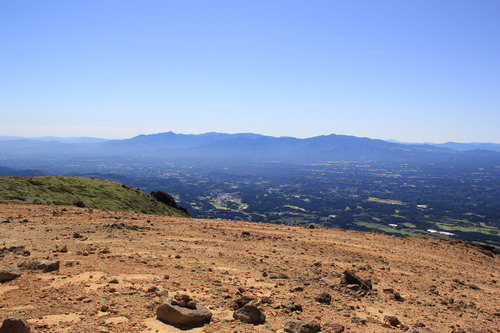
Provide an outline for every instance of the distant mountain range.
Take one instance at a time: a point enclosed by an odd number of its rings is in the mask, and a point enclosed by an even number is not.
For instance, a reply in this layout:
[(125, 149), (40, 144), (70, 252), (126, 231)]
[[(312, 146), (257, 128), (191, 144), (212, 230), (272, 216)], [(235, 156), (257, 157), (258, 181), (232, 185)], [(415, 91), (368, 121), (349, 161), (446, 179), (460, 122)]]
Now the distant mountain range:
[(107, 158), (114, 159), (118, 158), (139, 159), (146, 161), (171, 161), (191, 159), (216, 162), (223, 161), (245, 162), (250, 161), (318, 162), (325, 161), (368, 161), (391, 162), (433, 161), (481, 159), (498, 162), (500, 158), (500, 144), (488, 143), (407, 144), (387, 141), (334, 134), (303, 139), (288, 137), (275, 137), (249, 133), (232, 134), (218, 133), (208, 133), (196, 135), (168, 132), (159, 134), (141, 135), (129, 139), (119, 140), (109, 140), (94, 138), (65, 138), (47, 137), (34, 139), (10, 137), (0, 137), (0, 165), (2, 160), (16, 159)]
[(387, 142), (404, 144), (409, 145), (421, 144), (426, 145), (430, 145), (438, 147), (446, 148), (459, 151), (478, 150), (488, 150), (500, 152), (500, 144), (496, 143), (480, 143), (476, 142), (466, 143), (448, 142), (439, 144), (435, 143), (428, 142), (422, 143), (416, 143), (400, 142), (396, 140), (386, 140)]

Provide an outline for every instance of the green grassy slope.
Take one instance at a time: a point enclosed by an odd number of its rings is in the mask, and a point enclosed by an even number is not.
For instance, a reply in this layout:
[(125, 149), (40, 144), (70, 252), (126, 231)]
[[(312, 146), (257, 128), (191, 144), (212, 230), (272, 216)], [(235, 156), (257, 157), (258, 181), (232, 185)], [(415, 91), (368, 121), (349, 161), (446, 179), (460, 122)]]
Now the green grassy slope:
[(108, 180), (79, 177), (55, 176), (29, 177), (0, 177), (0, 202), (7, 203), (33, 203), (53, 205), (73, 205), (78, 202), (82, 202), (87, 207), (104, 210), (121, 211), (185, 217), (186, 213), (160, 202), (150, 195), (132, 187)]

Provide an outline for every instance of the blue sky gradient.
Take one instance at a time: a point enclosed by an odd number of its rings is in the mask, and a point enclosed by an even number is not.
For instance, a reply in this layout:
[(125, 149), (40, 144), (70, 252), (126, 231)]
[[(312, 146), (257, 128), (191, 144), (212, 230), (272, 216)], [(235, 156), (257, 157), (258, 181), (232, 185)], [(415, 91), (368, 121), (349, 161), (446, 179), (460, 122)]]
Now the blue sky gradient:
[(124, 139), (138, 134), (170, 131), (186, 133), (221, 132), (250, 132), (278, 136), (308, 137), (333, 133), (416, 142), (431, 141), (500, 142), (500, 0), (407, 0), (352, 1), (320, 0), (183, 1), (75, 0), (20, 1), (0, 0), (0, 135), (41, 136), (91, 136)]

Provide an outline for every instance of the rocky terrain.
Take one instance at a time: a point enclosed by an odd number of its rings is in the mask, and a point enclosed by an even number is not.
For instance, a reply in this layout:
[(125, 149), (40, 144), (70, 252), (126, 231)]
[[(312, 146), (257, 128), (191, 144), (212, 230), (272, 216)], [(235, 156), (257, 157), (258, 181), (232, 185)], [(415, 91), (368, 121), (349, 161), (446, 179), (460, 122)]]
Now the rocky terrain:
[[(500, 332), (500, 276), (498, 256), (487, 249), (469, 243), (431, 238), (401, 238), (380, 234), (330, 229), (297, 227), (218, 220), (208, 220), (105, 211), (76, 207), (2, 204), (0, 210), (0, 321), (16, 316), (24, 317), (32, 332), (255, 332), (468, 332)], [(169, 324), (156, 318), (172, 312), (170, 307), (187, 312), (198, 310), (209, 314), (190, 327)]]

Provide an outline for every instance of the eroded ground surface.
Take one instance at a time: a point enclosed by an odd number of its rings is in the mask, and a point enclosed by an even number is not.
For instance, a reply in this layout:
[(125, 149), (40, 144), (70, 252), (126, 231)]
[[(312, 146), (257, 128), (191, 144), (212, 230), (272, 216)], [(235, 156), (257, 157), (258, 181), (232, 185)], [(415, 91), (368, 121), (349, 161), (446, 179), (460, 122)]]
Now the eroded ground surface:
[[(345, 332), (401, 332), (413, 327), (419, 332), (478, 332), (498, 332), (500, 327), (499, 264), (497, 257), (474, 246), (431, 238), (398, 238), (381, 234), (324, 229), (313, 229), (229, 221), (188, 219), (99, 211), (73, 207), (65, 207), (0, 205), (0, 249), (4, 248), (0, 260), (0, 268), (45, 259), (60, 260), (59, 271), (45, 273), (38, 270), (24, 270), (19, 278), (0, 284), (0, 320), (15, 315), (25, 316), (34, 332), (182, 332), (155, 319), (156, 308), (165, 296), (181, 293), (190, 295), (213, 312), (212, 323), (189, 332), (283, 332), (285, 322), (292, 320), (317, 322), (323, 326), (322, 332), (331, 332), (329, 325), (337, 323), (345, 327)], [(265, 324), (256, 326), (232, 320), (231, 303), (242, 296), (252, 297), (267, 317)], [(373, 290), (365, 296), (340, 284), (342, 272), (353, 269), (361, 278), (372, 280)], [(331, 295), (331, 304), (318, 303), (315, 298), (323, 292)], [(392, 327), (383, 321), (386, 316), (396, 316), (402, 325)], [(287, 305), (294, 302), (301, 305), (303, 311), (292, 311)], [(23, 247), (29, 254), (16, 250), (8, 251), (12, 247)]]

